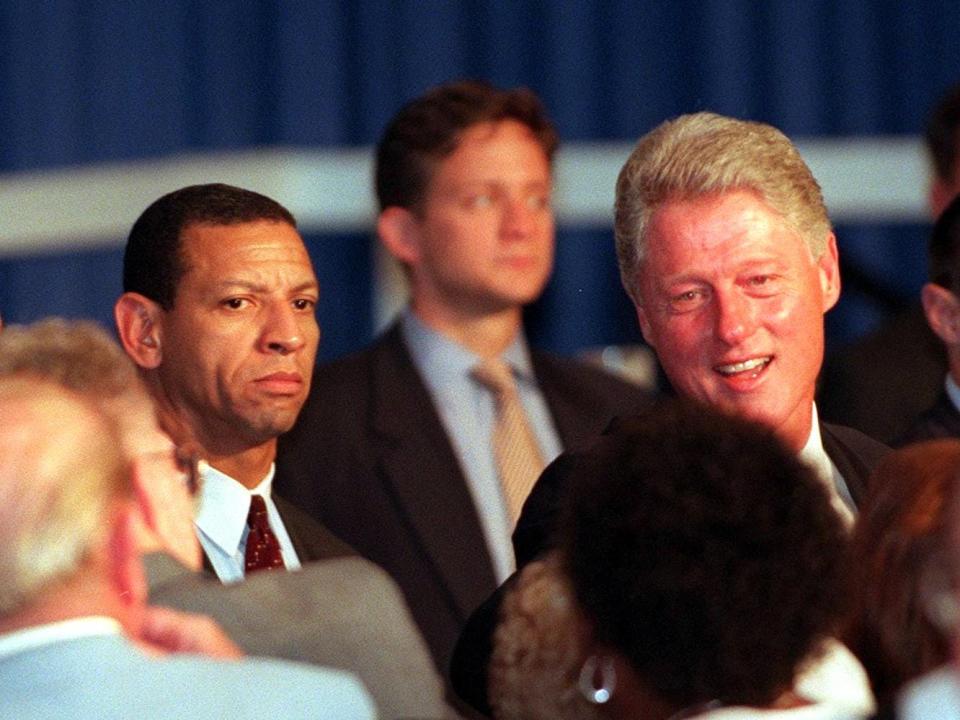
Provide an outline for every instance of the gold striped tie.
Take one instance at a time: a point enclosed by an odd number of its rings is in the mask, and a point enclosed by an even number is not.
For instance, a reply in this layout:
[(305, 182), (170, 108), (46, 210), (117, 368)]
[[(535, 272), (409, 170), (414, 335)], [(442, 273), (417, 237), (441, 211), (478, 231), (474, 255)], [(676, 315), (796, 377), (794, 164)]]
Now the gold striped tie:
[(525, 500), (544, 466), (543, 458), (523, 407), (511, 369), (504, 361), (494, 358), (485, 361), (474, 368), (473, 377), (492, 392), (496, 406), (496, 416), (493, 434), (493, 451), (506, 504), (512, 523), (516, 523)]

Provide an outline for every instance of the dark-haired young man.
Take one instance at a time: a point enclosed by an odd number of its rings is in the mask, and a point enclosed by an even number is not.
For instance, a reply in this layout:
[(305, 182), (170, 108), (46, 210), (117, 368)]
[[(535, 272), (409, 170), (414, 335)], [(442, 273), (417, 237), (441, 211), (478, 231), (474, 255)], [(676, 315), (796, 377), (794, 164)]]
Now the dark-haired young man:
[(225, 582), (241, 580), (247, 572), (265, 568), (298, 569), (302, 562), (352, 553), (350, 549), (309, 517), (271, 493), (277, 437), (292, 426), (308, 393), (319, 336), (314, 310), (319, 289), (311, 263), (291, 213), (267, 196), (231, 186), (215, 184), (185, 187), (160, 198), (145, 210), (130, 231), (124, 258), (124, 291), (114, 309), (123, 348), (139, 367), (156, 404), (163, 426), (178, 447), (194, 447), (203, 459), (203, 491), (195, 522), (208, 566)]
[[(391, 573), (401, 586), (441, 668), (445, 668), (455, 638), (468, 613), (514, 568), (510, 537), (519, 508), (542, 467), (563, 449), (601, 431), (612, 416), (634, 408), (642, 399), (641, 391), (600, 371), (528, 348), (522, 329), (522, 308), (539, 297), (551, 273), (554, 250), (551, 161), (558, 138), (539, 101), (528, 89), (500, 90), (484, 83), (464, 81), (437, 87), (403, 107), (388, 126), (377, 150), (376, 187), (380, 208), (377, 229), (385, 249), (403, 265), (410, 285), (410, 303), (398, 321), (368, 349), (317, 370), (311, 395), (295, 428), (280, 441), (277, 482), (282, 491), (361, 552)], [(491, 389), (496, 372), (505, 388)]]

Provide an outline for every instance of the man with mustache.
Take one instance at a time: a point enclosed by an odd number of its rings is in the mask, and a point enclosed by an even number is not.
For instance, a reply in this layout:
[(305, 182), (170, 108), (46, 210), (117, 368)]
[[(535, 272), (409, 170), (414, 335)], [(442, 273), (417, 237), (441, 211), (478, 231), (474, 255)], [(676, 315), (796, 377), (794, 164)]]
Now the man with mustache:
[(303, 562), (350, 554), (351, 550), (309, 517), (271, 492), (277, 437), (292, 426), (308, 393), (320, 331), (314, 313), (319, 288), (308, 254), (290, 211), (263, 195), (223, 184), (188, 186), (159, 198), (142, 213), (130, 232), (124, 256), (123, 292), (114, 309), (122, 346), (138, 366), (156, 404), (162, 425), (178, 447), (193, 447), (200, 456), (203, 487), (196, 523), (207, 566), (224, 582), (239, 581), (248, 572), (265, 568), (298, 569)]

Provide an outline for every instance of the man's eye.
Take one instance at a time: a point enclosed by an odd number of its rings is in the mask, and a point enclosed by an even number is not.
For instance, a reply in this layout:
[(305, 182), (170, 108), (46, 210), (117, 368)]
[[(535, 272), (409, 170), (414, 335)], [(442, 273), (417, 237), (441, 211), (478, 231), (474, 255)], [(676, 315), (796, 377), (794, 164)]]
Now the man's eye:
[(466, 199), (466, 206), (472, 209), (483, 209), (491, 207), (493, 203), (493, 197), (489, 194), (484, 193), (470, 196)]
[(237, 310), (242, 308), (246, 305), (247, 301), (243, 298), (228, 298), (222, 302), (222, 305), (230, 309)]
[(293, 301), (293, 305), (295, 309), (300, 310), (308, 310), (312, 309), (315, 305), (315, 301), (309, 299), (305, 299), (301, 298)]
[(538, 194), (528, 196), (527, 201), (528, 207), (535, 210), (541, 210), (549, 208), (550, 204), (550, 199), (548, 195)]

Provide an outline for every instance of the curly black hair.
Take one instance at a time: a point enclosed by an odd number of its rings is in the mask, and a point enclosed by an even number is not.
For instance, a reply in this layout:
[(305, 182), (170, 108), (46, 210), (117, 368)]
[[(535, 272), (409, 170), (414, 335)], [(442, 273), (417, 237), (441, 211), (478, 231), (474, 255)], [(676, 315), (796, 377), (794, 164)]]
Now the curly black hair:
[(836, 630), (843, 611), (843, 573), (847, 536), (821, 481), (764, 427), (683, 401), (670, 401), (644, 415), (622, 422), (588, 451), (580, 455), (571, 471), (561, 527), (561, 545), (577, 599), (594, 628), (595, 640), (620, 651), (644, 682), (664, 698), (682, 705), (717, 699), (725, 703), (765, 706), (790, 687), (802, 662), (813, 657), (825, 638)]

